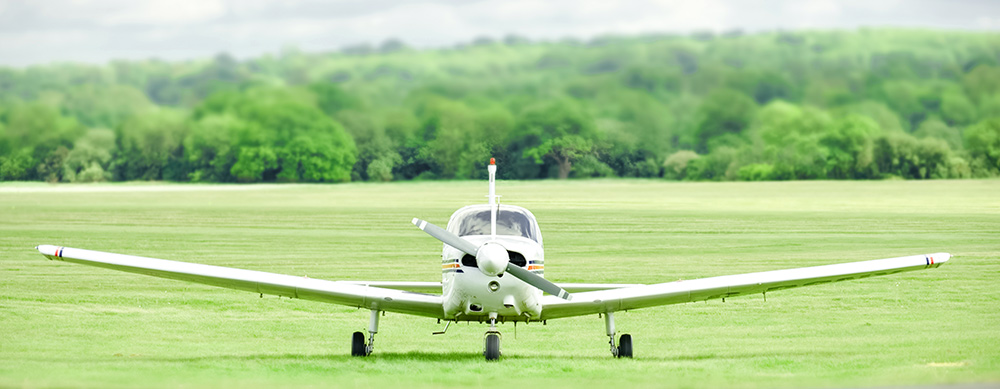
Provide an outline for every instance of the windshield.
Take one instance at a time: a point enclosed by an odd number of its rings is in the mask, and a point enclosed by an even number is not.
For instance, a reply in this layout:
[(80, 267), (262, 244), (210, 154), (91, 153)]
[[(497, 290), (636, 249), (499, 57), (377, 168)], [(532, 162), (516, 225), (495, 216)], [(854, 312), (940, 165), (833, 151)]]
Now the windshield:
[[(502, 235), (519, 236), (538, 241), (529, 216), (523, 213), (516, 211), (500, 209), (497, 216), (497, 234)], [(462, 216), (459, 226), (459, 236), (474, 235), (490, 235), (490, 210), (472, 211)]]

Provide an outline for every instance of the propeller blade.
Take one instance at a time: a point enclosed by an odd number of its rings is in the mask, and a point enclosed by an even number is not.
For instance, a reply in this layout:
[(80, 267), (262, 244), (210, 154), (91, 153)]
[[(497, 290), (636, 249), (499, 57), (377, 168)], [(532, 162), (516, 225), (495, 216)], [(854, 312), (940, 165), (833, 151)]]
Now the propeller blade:
[(413, 218), (411, 222), (425, 232), (446, 244), (451, 246), (470, 255), (475, 256), (477, 255), (478, 247), (474, 244), (448, 231), (421, 219)]
[(566, 300), (571, 300), (571, 296), (568, 292), (551, 282), (529, 271), (514, 264), (508, 264), (506, 271), (508, 273), (530, 285), (552, 295), (557, 296)]

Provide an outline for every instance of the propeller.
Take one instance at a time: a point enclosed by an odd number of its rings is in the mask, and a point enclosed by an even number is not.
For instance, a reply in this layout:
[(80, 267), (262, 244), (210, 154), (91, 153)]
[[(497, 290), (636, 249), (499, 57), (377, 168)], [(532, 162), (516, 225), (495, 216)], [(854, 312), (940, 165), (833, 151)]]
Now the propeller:
[(483, 273), (491, 276), (495, 276), (506, 272), (526, 283), (547, 293), (567, 300), (571, 300), (571, 295), (560, 287), (536, 274), (509, 262), (509, 254), (503, 246), (494, 241), (488, 242), (478, 247), (474, 244), (442, 228), (421, 219), (415, 218), (411, 222), (425, 232), (443, 242), (463, 252), (476, 257), (478, 266)]

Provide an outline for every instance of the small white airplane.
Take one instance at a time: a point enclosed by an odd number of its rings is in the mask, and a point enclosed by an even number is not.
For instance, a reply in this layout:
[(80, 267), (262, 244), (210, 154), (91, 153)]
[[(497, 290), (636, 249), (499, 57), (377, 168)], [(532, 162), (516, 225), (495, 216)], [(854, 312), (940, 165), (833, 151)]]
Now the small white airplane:
[[(937, 267), (949, 260), (950, 254), (940, 253), (669, 282), (657, 284), (556, 284), (544, 279), (544, 256), (541, 232), (534, 216), (525, 208), (508, 205), (500, 206), (495, 191), (496, 164), (490, 159), (488, 204), (467, 206), (453, 213), (446, 230), (414, 217), (413, 224), (443, 242), (442, 282), (330, 281), (270, 273), (46, 245), (36, 246), (37, 250), (50, 259), (83, 264), (148, 275), (273, 295), (351, 306), (371, 310), (367, 340), (362, 332), (352, 333), (352, 356), (366, 356), (372, 354), (381, 312), (393, 312), (427, 317), (447, 321), (443, 333), (452, 322), (488, 322), (483, 353), (488, 361), (500, 358), (500, 339), (497, 322), (544, 322), (552, 319), (595, 314), (604, 317), (612, 356), (632, 358), (632, 336), (623, 333), (616, 341), (614, 313), (634, 309), (731, 297)], [(420, 293), (434, 290), (440, 294)]]

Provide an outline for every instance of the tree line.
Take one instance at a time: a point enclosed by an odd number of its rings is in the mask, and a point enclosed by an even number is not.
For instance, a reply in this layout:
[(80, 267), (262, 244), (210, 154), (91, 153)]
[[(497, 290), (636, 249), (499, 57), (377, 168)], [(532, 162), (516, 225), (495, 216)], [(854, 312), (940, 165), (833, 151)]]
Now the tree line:
[(205, 182), (328, 182), (483, 178), (490, 156), (505, 166), (499, 173), (505, 179), (588, 177), (660, 177), (676, 180), (909, 179), (989, 177), (1000, 175), (1000, 34), (890, 29), (862, 29), (854, 31), (824, 31), (631, 36), (606, 36), (587, 41), (532, 42), (520, 37), (482, 38), (448, 49), (416, 50), (395, 39), (376, 48), (361, 46), (328, 53), (305, 53), (288, 47), (278, 54), (238, 60), (224, 54), (200, 61), (116, 61), (103, 65), (61, 64), (0, 69), (0, 179), (75, 182), (150, 180)]

